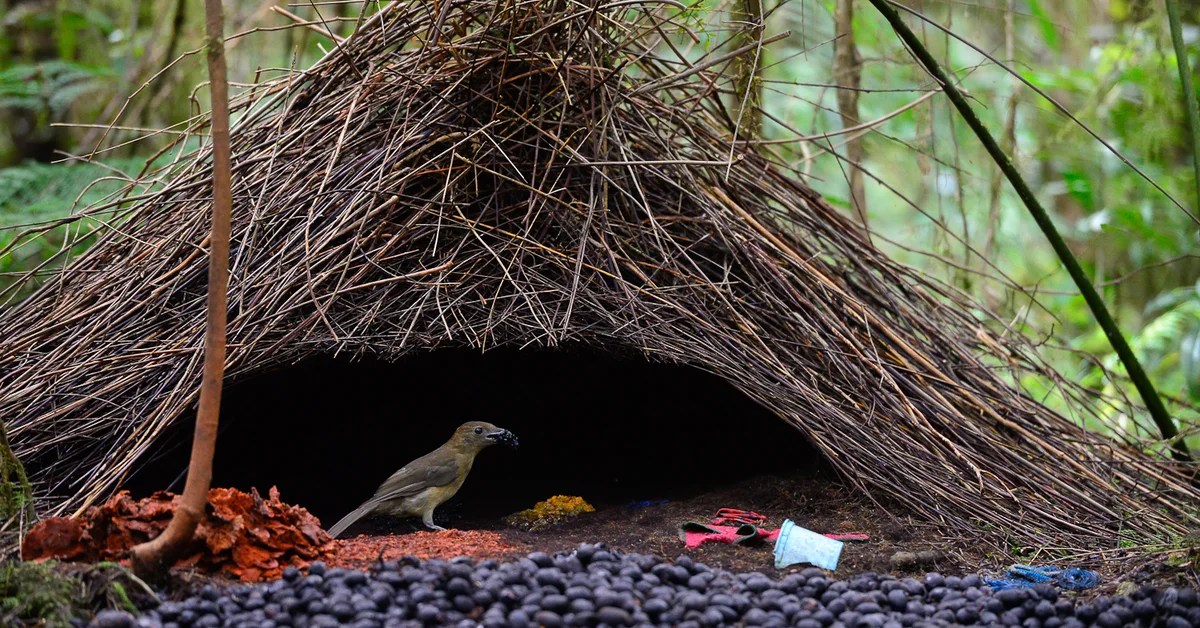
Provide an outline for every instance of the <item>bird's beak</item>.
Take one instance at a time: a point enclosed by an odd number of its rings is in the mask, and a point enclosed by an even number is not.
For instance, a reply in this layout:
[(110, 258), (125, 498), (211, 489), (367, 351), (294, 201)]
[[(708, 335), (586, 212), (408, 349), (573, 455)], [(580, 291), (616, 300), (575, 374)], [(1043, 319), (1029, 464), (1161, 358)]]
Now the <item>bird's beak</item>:
[(518, 439), (512, 432), (506, 429), (501, 429), (494, 432), (487, 434), (487, 438), (499, 443), (505, 444), (515, 449), (518, 447)]

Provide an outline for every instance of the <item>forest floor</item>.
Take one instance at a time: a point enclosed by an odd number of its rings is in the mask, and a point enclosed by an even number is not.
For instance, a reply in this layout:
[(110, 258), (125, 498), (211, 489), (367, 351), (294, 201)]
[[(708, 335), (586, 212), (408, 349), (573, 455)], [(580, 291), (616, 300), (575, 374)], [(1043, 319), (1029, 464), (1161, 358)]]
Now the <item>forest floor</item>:
[[(720, 507), (754, 511), (769, 518), (760, 528), (777, 529), (786, 517), (802, 527), (824, 534), (865, 533), (869, 540), (845, 542), (834, 577), (843, 578), (868, 571), (904, 577), (932, 571), (958, 575), (996, 575), (1011, 564), (1030, 562), (969, 540), (947, 538), (934, 528), (888, 512), (848, 486), (809, 474), (762, 476), (697, 492), (682, 491), (682, 496), (653, 505), (595, 503), (596, 511), (535, 530), (518, 529), (501, 520), (459, 519), (448, 522), (453, 529), (438, 533), (418, 529), (419, 524), (382, 519), (368, 522), (368, 533), (337, 541), (336, 566), (365, 568), (382, 558), (387, 561), (409, 553), (423, 558), (467, 555), (482, 558), (506, 558), (536, 551), (551, 553), (570, 550), (582, 543), (602, 542), (621, 551), (656, 555), (670, 560), (683, 554), (713, 567), (734, 571), (757, 571), (776, 577), (806, 564), (779, 571), (774, 566), (772, 541), (749, 544), (706, 543), (694, 549), (686, 549), (678, 534), (678, 526), (685, 521), (708, 523)], [(1143, 561), (1130, 571), (1129, 562), (1120, 560), (1124, 573), (1098, 562), (1076, 565), (1099, 571), (1103, 583), (1092, 592), (1105, 595), (1118, 592), (1120, 583), (1195, 586), (1195, 574), (1188, 560), (1171, 565), (1163, 559)]]
[[(419, 556), (446, 557), (461, 554), (483, 557), (499, 557), (535, 551), (550, 553), (570, 550), (582, 543), (603, 542), (621, 551), (656, 555), (670, 560), (684, 553), (708, 565), (734, 571), (757, 571), (775, 575), (772, 541), (742, 544), (709, 543), (687, 550), (678, 535), (678, 525), (688, 520), (708, 524), (719, 508), (736, 508), (766, 515), (768, 521), (759, 527), (770, 530), (779, 528), (784, 519), (819, 533), (865, 533), (871, 538), (864, 542), (845, 542), (837, 573), (892, 572), (890, 560), (897, 551), (917, 552), (925, 549), (937, 553), (939, 559), (919, 566), (927, 570), (953, 570), (967, 564), (951, 556), (937, 532), (892, 517), (851, 490), (804, 474), (763, 476), (650, 505), (595, 503), (596, 511), (533, 530), (514, 527), (501, 520), (461, 519), (448, 523), (455, 529), (442, 533), (417, 530), (419, 524), (378, 518), (368, 524), (369, 533), (338, 541), (339, 554), (350, 565), (356, 560), (378, 557), (378, 549), (387, 548), (387, 557), (407, 551)], [(981, 556), (968, 556), (969, 563), (979, 564)]]

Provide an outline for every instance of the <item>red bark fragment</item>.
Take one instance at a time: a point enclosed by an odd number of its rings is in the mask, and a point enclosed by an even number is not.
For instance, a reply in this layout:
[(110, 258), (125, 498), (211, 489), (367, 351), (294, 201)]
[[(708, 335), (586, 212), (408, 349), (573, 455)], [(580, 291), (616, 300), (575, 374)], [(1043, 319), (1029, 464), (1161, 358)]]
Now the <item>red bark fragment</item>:
[(529, 548), (508, 542), (502, 534), (493, 531), (469, 530), (447, 530), (438, 532), (420, 531), (402, 535), (371, 536), (361, 535), (336, 542), (336, 550), (328, 561), (331, 566), (360, 569), (367, 568), (381, 559), (385, 561), (397, 559), (404, 556), (413, 556), (420, 559), (468, 556), (479, 559), (490, 558), (501, 558), (525, 553)]
[[(285, 565), (302, 567), (315, 560), (332, 556), (333, 542), (314, 517), (304, 509), (281, 502), (277, 489), (273, 486), (266, 501), (253, 488), (249, 493), (227, 488), (211, 488), (206, 517), (196, 531), (197, 551), (177, 563), (177, 567), (189, 566), (208, 573), (218, 573), (248, 581), (279, 578)], [(89, 508), (80, 518), (51, 518), (38, 523), (27, 536), (22, 546), (22, 557), (27, 560), (50, 559), (96, 561), (125, 559), (131, 547), (155, 537), (165, 529), (178, 503), (178, 496), (161, 491), (141, 500), (135, 500), (125, 491), (121, 491), (100, 506)]]
[(36, 561), (57, 558), (68, 560), (82, 558), (86, 550), (84, 539), (86, 533), (85, 526), (79, 520), (63, 517), (53, 517), (42, 521), (27, 534), (21, 546), (21, 553), (24, 560)]

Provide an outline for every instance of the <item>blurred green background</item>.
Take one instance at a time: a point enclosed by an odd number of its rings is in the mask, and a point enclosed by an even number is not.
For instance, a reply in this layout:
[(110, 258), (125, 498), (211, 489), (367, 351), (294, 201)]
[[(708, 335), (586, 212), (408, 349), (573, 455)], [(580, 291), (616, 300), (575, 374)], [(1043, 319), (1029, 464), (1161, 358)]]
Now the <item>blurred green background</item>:
[[(772, 143), (769, 150), (805, 175), (811, 185), (853, 217), (850, 160), (862, 160), (862, 205), (875, 242), (892, 256), (968, 294), (1018, 332), (1040, 341), (1040, 354), (1064, 376), (1111, 397), (1108, 421), (1088, 423), (1093, 429), (1147, 436), (1145, 416), (1122, 396), (1136, 398), (1104, 336), (1032, 219), (943, 95), (934, 95), (912, 107), (933, 85), (866, 0), (854, 0), (851, 28), (839, 41), (853, 43), (862, 62), (855, 121), (872, 124), (854, 147), (840, 131), (847, 125), (837, 96), (847, 77), (835, 64), (837, 0), (765, 1), (766, 34), (792, 33), (762, 53), (763, 135), (768, 141), (831, 134), (808, 141)], [(189, 119), (207, 110), (201, 3), (178, 0), (2, 0), (0, 27), (0, 248), (28, 225), (57, 220), (117, 192), (185, 128)], [(908, 21), (971, 96), (977, 111), (1035, 189), (1106, 300), (1193, 447), (1200, 450), (1196, 404), (1200, 402), (1200, 233), (1195, 221), (1121, 159), (995, 62), (940, 30), (912, 19)], [(907, 0), (906, 4), (980, 49), (1053, 98), (1194, 214), (1199, 210), (1184, 101), (1162, 0)], [(312, 29), (298, 28), (272, 8), (277, 5), (305, 19), (324, 20), (340, 35), (349, 35), (361, 4), (247, 2), (226, 2), (226, 34), (245, 34), (229, 41), (228, 58), (234, 91), (313, 63), (331, 43)], [(0, 290), (32, 270), (44, 275), (89, 243), (76, 237), (87, 225), (51, 226), (0, 257)], [(695, 55), (723, 47), (742, 2), (690, 1), (681, 20), (700, 34)], [(1200, 1), (1181, 2), (1190, 67), (1200, 65)], [(1058, 396), (1052, 382), (1030, 378), (1021, 385), (1072, 417), (1070, 402)], [(27, 294), (36, 281), (3, 299), (7, 308)]]

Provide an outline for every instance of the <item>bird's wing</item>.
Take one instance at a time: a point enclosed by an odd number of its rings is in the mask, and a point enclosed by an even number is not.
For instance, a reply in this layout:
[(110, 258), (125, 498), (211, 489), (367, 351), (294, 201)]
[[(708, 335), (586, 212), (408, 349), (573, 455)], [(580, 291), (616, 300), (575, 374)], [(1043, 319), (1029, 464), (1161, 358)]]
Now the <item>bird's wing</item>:
[(414, 495), (429, 487), (442, 486), (452, 483), (457, 477), (459, 467), (454, 456), (436, 451), (414, 461), (397, 471), (378, 488), (375, 495), (343, 518), (329, 529), (329, 533), (335, 538), (356, 521), (374, 511), (375, 507), (381, 503)]
[(434, 455), (441, 452), (434, 452), (407, 465), (396, 472), (379, 487), (373, 497), (363, 505), (372, 505), (414, 495), (427, 488), (448, 485), (457, 479), (459, 468), (454, 455)]

